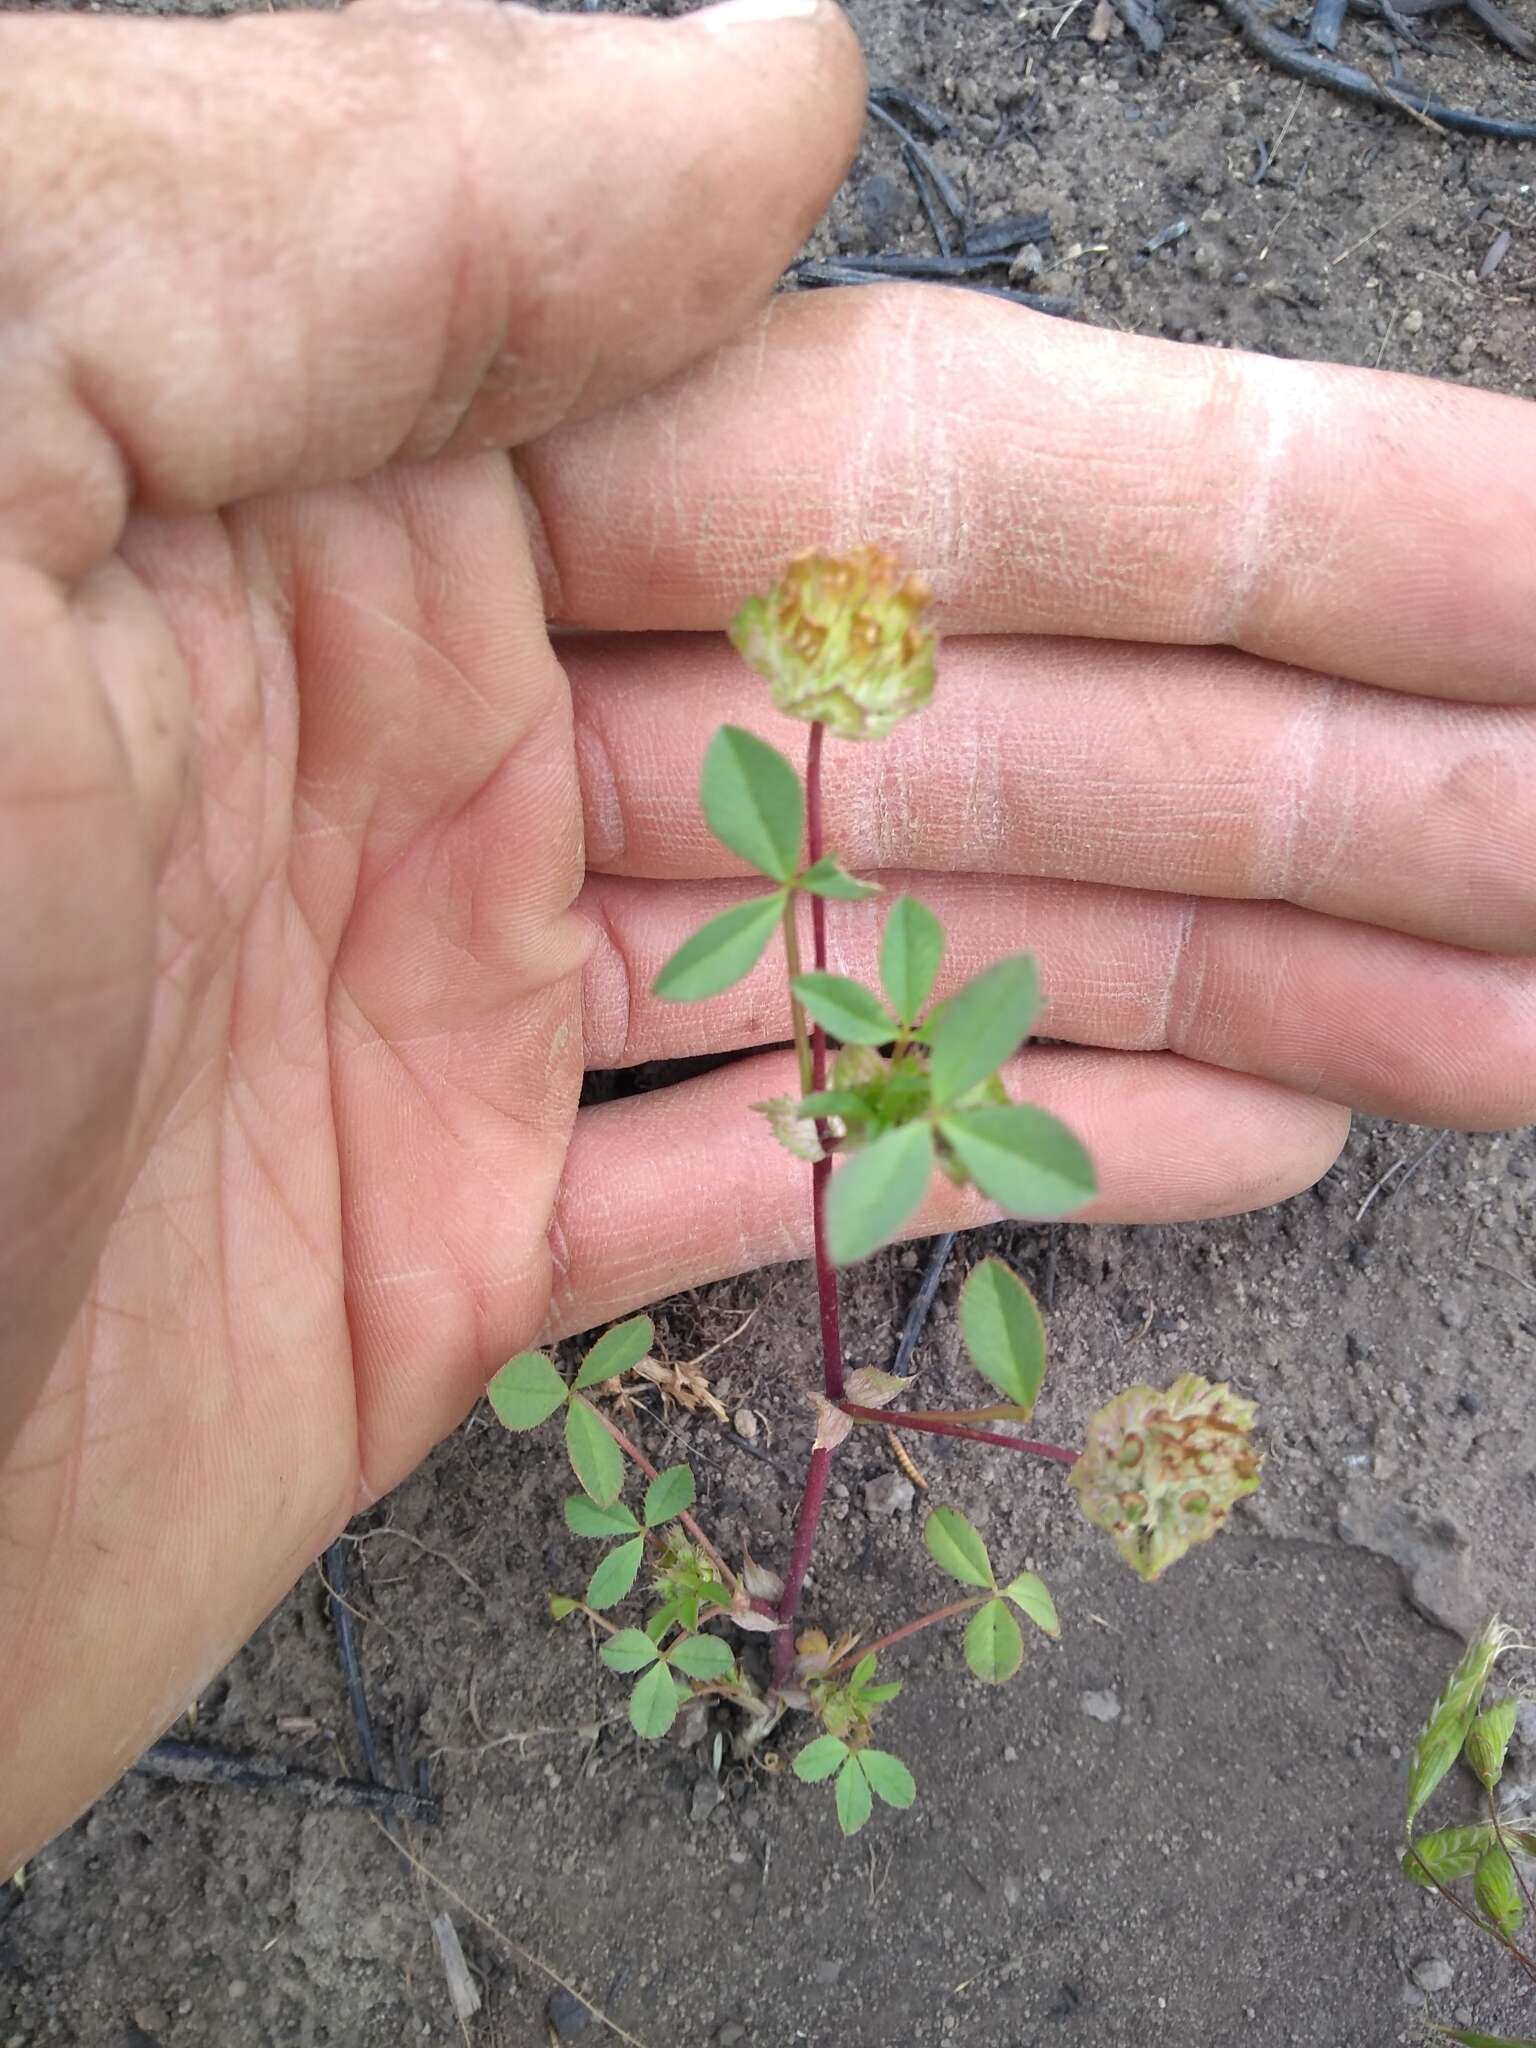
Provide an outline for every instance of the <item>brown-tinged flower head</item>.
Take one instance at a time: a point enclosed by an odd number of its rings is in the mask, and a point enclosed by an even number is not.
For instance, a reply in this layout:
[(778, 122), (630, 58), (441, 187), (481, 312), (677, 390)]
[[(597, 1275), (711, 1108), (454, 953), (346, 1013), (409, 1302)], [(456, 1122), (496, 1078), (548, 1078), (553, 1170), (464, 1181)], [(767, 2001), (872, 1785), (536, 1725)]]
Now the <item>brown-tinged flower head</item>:
[(919, 624), (931, 596), (922, 578), (903, 572), (893, 556), (873, 545), (861, 545), (839, 555), (813, 550), (791, 560), (779, 585), (744, 604), (730, 627), (730, 639), (745, 660), (769, 682), (775, 706), (792, 716), (824, 724), (829, 732), (846, 739), (877, 739), (929, 701), (935, 681), (936, 636)]
[(1087, 1519), (1109, 1532), (1121, 1553), (1142, 1578), (1150, 1582), (1193, 1545), (1218, 1533), (1235, 1501), (1257, 1489), (1261, 1461), (1250, 1439), (1256, 1412), (1254, 1404), (1195, 1374), (1184, 1374), (1165, 1393), (1143, 1385), (1126, 1390), (1091, 1418), (1085, 1449), (1069, 1475)]

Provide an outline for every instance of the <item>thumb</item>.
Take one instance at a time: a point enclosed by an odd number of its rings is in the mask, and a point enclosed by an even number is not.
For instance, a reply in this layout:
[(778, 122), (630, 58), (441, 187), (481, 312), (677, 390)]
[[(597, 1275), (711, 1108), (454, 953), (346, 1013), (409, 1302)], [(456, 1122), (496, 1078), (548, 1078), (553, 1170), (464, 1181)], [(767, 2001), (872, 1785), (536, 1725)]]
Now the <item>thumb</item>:
[(0, 361), (0, 552), (71, 580), (114, 547), (130, 503), (190, 511), (285, 486), (356, 477), (396, 455), (427, 456), (448, 445), (509, 446), (651, 385), (729, 335), (763, 297), (832, 192), (858, 137), (863, 72), (853, 35), (831, 0), (741, 0), (672, 22), (555, 15), (467, 0), (368, 0), (344, 13), (185, 23), (0, 15)]

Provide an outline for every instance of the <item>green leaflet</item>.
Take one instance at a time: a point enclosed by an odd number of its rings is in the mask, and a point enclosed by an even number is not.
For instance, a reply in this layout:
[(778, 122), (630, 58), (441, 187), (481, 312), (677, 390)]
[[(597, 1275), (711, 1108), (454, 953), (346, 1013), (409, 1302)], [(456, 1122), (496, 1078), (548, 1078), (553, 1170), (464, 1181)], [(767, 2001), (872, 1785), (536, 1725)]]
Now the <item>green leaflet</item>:
[(579, 1484), (599, 1506), (608, 1506), (617, 1500), (623, 1488), (624, 1470), (622, 1455), (597, 1413), (578, 1394), (569, 1401), (566, 1419), (566, 1449)]
[(1027, 1287), (1001, 1260), (989, 1256), (974, 1266), (960, 1293), (960, 1325), (966, 1349), (976, 1370), (1006, 1398), (1028, 1413), (1035, 1405), (1046, 1364), (1045, 1334), (1039, 1311)]
[(664, 1470), (648, 1485), (644, 1500), (643, 1515), (646, 1528), (655, 1528), (680, 1515), (693, 1505), (695, 1498), (695, 1481), (688, 1465), (679, 1465)]
[(488, 1399), (499, 1420), (509, 1429), (526, 1430), (537, 1426), (549, 1418), (567, 1398), (566, 1384), (554, 1366), (541, 1353), (524, 1353), (509, 1361), (495, 1376), (487, 1389)]
[(644, 1538), (637, 1535), (613, 1549), (599, 1562), (592, 1575), (586, 1595), (586, 1605), (601, 1612), (615, 1605), (629, 1593), (638, 1575), (644, 1556)]
[(797, 873), (805, 821), (805, 803), (799, 775), (779, 751), (741, 728), (728, 725), (717, 730), (706, 753), (701, 776), (701, 807), (715, 837), (761, 873), (780, 883), (789, 883)]
[(864, 1748), (859, 1755), (864, 1774), (874, 1794), (885, 1803), (899, 1809), (909, 1808), (916, 1798), (916, 1787), (911, 1772), (901, 1760), (889, 1752), (873, 1748)]
[(799, 886), (810, 893), (834, 900), (849, 901), (865, 900), (880, 893), (880, 884), (861, 881), (848, 874), (834, 856), (829, 855), (814, 863), (800, 878)]
[(797, 1776), (806, 1783), (818, 1783), (831, 1776), (841, 1765), (848, 1754), (848, 1746), (841, 1738), (827, 1733), (810, 1742), (796, 1756), (793, 1767)]
[(649, 1354), (655, 1340), (654, 1324), (648, 1315), (637, 1315), (609, 1329), (588, 1351), (572, 1383), (574, 1390), (581, 1390), (619, 1376), (631, 1369)]
[(933, 988), (944, 951), (944, 931), (937, 917), (917, 900), (904, 894), (893, 904), (885, 926), (880, 955), (881, 984), (889, 1004), (898, 1017), (909, 1026), (917, 1022)]
[(694, 1634), (683, 1638), (671, 1644), (666, 1654), (673, 1667), (687, 1676), (702, 1682), (709, 1682), (723, 1679), (735, 1671), (735, 1660), (728, 1646), (716, 1636)]
[(939, 1128), (962, 1165), (982, 1191), (1010, 1213), (1036, 1218), (1053, 1218), (1080, 1207), (1094, 1195), (1098, 1183), (1085, 1148), (1060, 1121), (1031, 1105), (1007, 1104), (950, 1111), (942, 1117)]
[(822, 972), (808, 972), (795, 977), (789, 987), (814, 1020), (841, 1042), (874, 1046), (885, 1044), (898, 1036), (898, 1025), (872, 993), (848, 977)]
[(565, 1521), (572, 1533), (584, 1538), (600, 1539), (637, 1533), (639, 1525), (631, 1511), (620, 1502), (601, 1508), (585, 1494), (568, 1497), (564, 1504)]
[(677, 1715), (679, 1705), (676, 1681), (665, 1661), (657, 1661), (637, 1682), (631, 1693), (629, 1705), (630, 1720), (637, 1733), (646, 1739), (658, 1739), (670, 1729)]
[(1024, 1654), (1022, 1633), (1011, 1609), (1001, 1598), (994, 1598), (976, 1610), (965, 1631), (964, 1648), (967, 1663), (975, 1676), (984, 1682), (994, 1684), (1006, 1682), (1020, 1667)]
[(841, 1831), (846, 1836), (853, 1836), (866, 1824), (872, 1811), (871, 1789), (857, 1754), (849, 1754), (844, 1760), (836, 1781), (836, 1809)]
[(1002, 1597), (1012, 1602), (1044, 1632), (1053, 1637), (1060, 1636), (1060, 1623), (1052, 1596), (1042, 1581), (1033, 1573), (1024, 1570), (1001, 1589)]
[(827, 1231), (830, 1254), (838, 1265), (853, 1264), (893, 1237), (919, 1206), (926, 1191), (933, 1162), (932, 1135), (926, 1123), (913, 1123), (888, 1132), (867, 1148), (852, 1155), (833, 1176), (827, 1199)]
[(985, 1543), (977, 1531), (959, 1511), (949, 1507), (939, 1507), (929, 1514), (924, 1525), (924, 1541), (932, 1557), (942, 1570), (963, 1583), (986, 1589), (995, 1587), (995, 1579)]
[(652, 986), (659, 998), (678, 1002), (707, 999), (728, 989), (752, 971), (780, 924), (786, 893), (781, 891), (732, 906), (707, 922), (663, 965)]
[(1033, 957), (1021, 954), (999, 960), (933, 1011), (928, 1028), (932, 1098), (936, 1108), (949, 1105), (994, 1074), (1026, 1038), (1040, 1006), (1038, 977)]

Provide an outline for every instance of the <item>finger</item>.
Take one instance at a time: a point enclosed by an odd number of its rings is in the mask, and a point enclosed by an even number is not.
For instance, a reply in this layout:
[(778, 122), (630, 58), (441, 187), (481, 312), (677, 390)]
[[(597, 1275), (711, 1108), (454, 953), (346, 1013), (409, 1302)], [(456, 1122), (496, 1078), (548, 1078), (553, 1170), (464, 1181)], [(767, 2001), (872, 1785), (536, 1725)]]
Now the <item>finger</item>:
[[(1509, 1128), (1536, 1118), (1536, 966), (1439, 946), (1277, 905), (1244, 905), (1055, 882), (997, 882), (977, 878), (889, 875), (884, 900), (839, 905), (829, 924), (829, 965), (877, 988), (879, 936), (890, 899), (907, 883), (940, 917), (948, 935), (941, 996), (1007, 951), (1027, 949), (1038, 958), (1048, 1003), (1038, 1029), (1048, 1038), (1131, 1051), (1164, 1050), (1376, 1114), (1463, 1128)], [(789, 1037), (781, 955), (774, 945), (751, 975), (725, 994), (701, 1003), (666, 1003), (651, 992), (659, 967), (707, 918), (745, 894), (739, 885), (589, 882), (585, 902), (600, 935), (586, 972), (587, 1063), (595, 1068), (777, 1044)]]
[(916, 285), (785, 298), (661, 401), (545, 440), (524, 461), (549, 534), (552, 590), (565, 618), (591, 626), (716, 628), (792, 554), (814, 543), (882, 542), (933, 578), (950, 631), (1051, 633), (1189, 644), (1229, 643), (1279, 661), (1406, 691), (1508, 703), (1536, 701), (1530, 623), (1536, 603), (1536, 406), (1385, 374), (1183, 347), (1050, 321), (979, 295)]
[[(750, 1059), (676, 1086), (581, 1112), (552, 1237), (558, 1272), (550, 1335), (581, 1331), (669, 1292), (810, 1253), (807, 1169), (780, 1149), (748, 1105), (794, 1087), (793, 1060), (781, 1054)], [(1335, 1160), (1349, 1128), (1346, 1112), (1255, 1080), (1229, 1075), (1168, 1056), (1040, 1050), (1017, 1062), (1010, 1076), (1016, 1091), (1068, 1121), (1095, 1159), (1101, 1193), (1076, 1220), (1123, 1223), (1163, 1222), (1232, 1213), (1282, 1200), (1316, 1180)], [(930, 1197), (904, 1233), (916, 1236), (993, 1220), (998, 1212), (938, 1177)]]
[(769, 287), (838, 181), (862, 118), (860, 57), (837, 8), (800, 0), (665, 23), (434, 0), (206, 25), (0, 16), (0, 113), (12, 164), (0, 202), (6, 377), (0, 412), (0, 547), (70, 577), (111, 548), (130, 499), (170, 511), (213, 506), (281, 486), (360, 476), (395, 454), (427, 455), (450, 443), (500, 447), (650, 386), (733, 330)]
[[(1015, 638), (948, 641), (934, 705), (876, 746), (834, 746), (824, 758), (828, 840), (851, 867), (1041, 875), (1243, 899), (1283, 900), (1345, 918), (1506, 952), (1536, 951), (1536, 711), (1411, 700), (1212, 650)], [(671, 878), (745, 872), (706, 829), (698, 805), (698, 763), (721, 721), (744, 723), (794, 755), (805, 744), (720, 639), (695, 633), (561, 643), (576, 694), (589, 867), (603, 872)]]

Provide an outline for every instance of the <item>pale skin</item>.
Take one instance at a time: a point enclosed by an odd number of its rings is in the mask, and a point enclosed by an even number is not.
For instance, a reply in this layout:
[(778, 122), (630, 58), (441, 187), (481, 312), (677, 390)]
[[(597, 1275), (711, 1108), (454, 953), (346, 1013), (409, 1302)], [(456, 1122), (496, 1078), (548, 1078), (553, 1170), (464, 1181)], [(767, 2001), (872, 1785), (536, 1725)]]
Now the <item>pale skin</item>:
[[(1016, 1079), (1094, 1149), (1107, 1222), (1213, 1216), (1291, 1195), (1335, 1158), (1353, 1107), (1457, 1126), (1512, 1126), (1536, 1111), (1536, 407), (1432, 384), (1176, 348), (1048, 322), (954, 292), (909, 289), (764, 302), (857, 145), (863, 79), (851, 34), (833, 9), (721, 27), (535, 16), (458, 4), (206, 25), (0, 18), (0, 1334), (0, 1867), (12, 1868), (79, 1811), (193, 1698), (330, 1537), (453, 1429), (506, 1356), (693, 1284), (806, 1251), (804, 1180), (744, 1109), (791, 1084), (775, 1049), (665, 1092), (578, 1111), (582, 1068), (783, 1042), (772, 973), (697, 1009), (658, 1004), (649, 978), (701, 916), (747, 886), (705, 837), (694, 803), (702, 747), (727, 715), (795, 746), (718, 634), (737, 603), (807, 543), (880, 541), (930, 572), (947, 641), (937, 704), (884, 747), (828, 750), (829, 834), (854, 869), (917, 887), (951, 925), (957, 973), (1024, 944), (1040, 953), (1057, 1049), (1028, 1054)], [(876, 916), (837, 910), (837, 960), (868, 970)], [(981, 1216), (953, 1194), (920, 1227)]]

